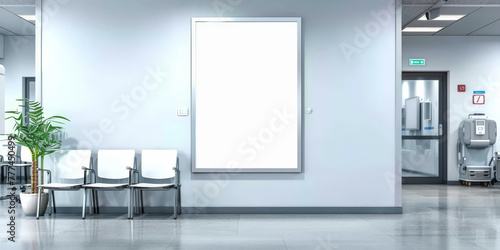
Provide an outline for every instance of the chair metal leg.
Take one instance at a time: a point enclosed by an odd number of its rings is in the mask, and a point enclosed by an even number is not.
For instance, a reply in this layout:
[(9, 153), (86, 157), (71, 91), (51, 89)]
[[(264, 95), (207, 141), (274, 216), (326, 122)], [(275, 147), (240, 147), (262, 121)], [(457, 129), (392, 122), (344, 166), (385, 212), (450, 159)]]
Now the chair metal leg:
[(178, 214), (180, 215), (182, 212), (181, 197), (181, 188), (180, 184), (177, 188), (178, 200)]
[(53, 211), (52, 211), (55, 215), (56, 211), (56, 207), (55, 200), (54, 190), (51, 190), (52, 196)]
[(95, 200), (95, 191), (93, 190), (92, 189), (89, 195), (91, 196), (90, 199), (91, 203), (90, 206), (90, 210), (91, 210), (95, 213), (96, 213), (95, 208), (96, 205)]
[(1, 168), (0, 176), (0, 180), (3, 184), (5, 176), (4, 173), (5, 166), (1, 166), (0, 168)]
[(90, 197), (90, 204), (89, 211), (90, 215), (93, 215), (95, 212), (95, 191), (91, 189), (89, 193)]
[(91, 207), (89, 207), (89, 211), (90, 215), (93, 215), (94, 214), (94, 210), (93, 206), (96, 206), (95, 201), (95, 197), (93, 197), (97, 194), (97, 190), (90, 189), (90, 191), (89, 195), (91, 195), (91, 199), (90, 204), (91, 202)]
[(177, 219), (177, 207), (178, 195), (176, 191), (174, 194), (174, 205), (173, 218), (176, 219)]
[(143, 190), (140, 190), (140, 207), (141, 211), (139, 211), (143, 214), (144, 214), (144, 210), (143, 199)]
[(94, 193), (95, 197), (95, 208), (96, 214), (100, 214), (99, 205), (98, 193), (96, 189), (94, 192), (96, 193)]
[(138, 214), (140, 214), (140, 209), (139, 211), (140, 207), (139, 204), (140, 194), (140, 190), (138, 189), (136, 190), (134, 190), (134, 201), (133, 199), (134, 204), (134, 208), (133, 213)]
[(50, 191), (48, 189), (47, 193), (48, 197), (48, 212), (49, 216), (52, 215), (52, 196)]
[(134, 188), (130, 188), (129, 191), (129, 196), (128, 213), (128, 217), (129, 219), (133, 219), (134, 211), (133, 211), (135, 207), (134, 204)]
[(40, 201), (41, 203), (41, 190), (39, 187), (37, 201), (37, 206), (36, 219), (39, 219)]
[(83, 190), (83, 198), (82, 213), (82, 219), (85, 219), (86, 213), (86, 193), (87, 191), (85, 187)]

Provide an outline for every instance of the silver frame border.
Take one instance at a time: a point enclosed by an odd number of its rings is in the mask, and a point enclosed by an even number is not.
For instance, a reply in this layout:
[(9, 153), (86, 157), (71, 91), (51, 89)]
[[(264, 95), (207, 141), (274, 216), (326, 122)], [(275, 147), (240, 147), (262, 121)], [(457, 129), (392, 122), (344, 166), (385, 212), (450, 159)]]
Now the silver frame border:
[[(191, 21), (191, 169), (192, 173), (302, 173), (302, 168), (303, 160), (302, 156), (303, 152), (302, 144), (303, 136), (302, 130), (303, 118), (302, 112), (303, 108), (302, 79), (302, 46), (301, 17), (238, 17), (236, 18), (192, 18)], [(297, 155), (297, 168), (246, 168), (242, 169), (216, 168), (196, 168), (196, 82), (193, 64), (195, 57), (195, 52), (194, 41), (196, 41), (195, 32), (197, 22), (297, 22), (297, 45), (298, 49), (297, 54), (297, 86), (298, 90), (297, 94), (298, 99), (297, 104), (297, 125), (298, 133), (297, 138), (298, 142)]]

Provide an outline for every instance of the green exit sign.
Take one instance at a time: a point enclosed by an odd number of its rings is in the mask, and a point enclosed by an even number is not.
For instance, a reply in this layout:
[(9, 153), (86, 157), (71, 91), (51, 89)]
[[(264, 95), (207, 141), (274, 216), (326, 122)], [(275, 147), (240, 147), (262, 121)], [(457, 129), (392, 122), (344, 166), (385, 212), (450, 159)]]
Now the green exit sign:
[(425, 65), (425, 59), (409, 59), (409, 65)]

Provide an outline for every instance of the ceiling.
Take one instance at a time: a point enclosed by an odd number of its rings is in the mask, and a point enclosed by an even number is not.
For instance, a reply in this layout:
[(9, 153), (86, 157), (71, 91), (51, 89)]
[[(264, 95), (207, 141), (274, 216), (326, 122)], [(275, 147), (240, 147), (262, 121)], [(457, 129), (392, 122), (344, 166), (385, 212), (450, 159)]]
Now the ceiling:
[[(402, 13), (402, 23), (403, 27), (446, 27), (435, 33), (410, 33), (404, 32), (403, 35), (423, 35), (446, 36), (500, 36), (500, 0), (448, 0), (441, 8), (441, 14), (461, 14), (466, 16), (457, 21), (419, 21), (418, 19), (423, 15), (437, 3), (444, 0), (403, 0)], [(33, 36), (35, 31), (34, 22), (23, 19), (19, 15), (35, 15), (35, 0), (0, 0), (0, 34), (9, 36), (12, 35), (24, 35)]]
[(0, 2), (0, 34), (8, 36), (35, 36), (35, 26), (34, 21), (28, 21), (20, 17), (20, 15), (35, 15), (35, 7), (34, 3), (28, 3), (31, 1), (4, 1), (6, 0)]
[(403, 27), (446, 27), (435, 33), (411, 33), (404, 32), (403, 35), (422, 35), (445, 36), (500, 36), (500, 0), (450, 0), (443, 4), (441, 8), (441, 15), (466, 15), (457, 21), (419, 21), (418, 19), (422, 16), (437, 3), (444, 0), (403, 0), (402, 15), (402, 23)]

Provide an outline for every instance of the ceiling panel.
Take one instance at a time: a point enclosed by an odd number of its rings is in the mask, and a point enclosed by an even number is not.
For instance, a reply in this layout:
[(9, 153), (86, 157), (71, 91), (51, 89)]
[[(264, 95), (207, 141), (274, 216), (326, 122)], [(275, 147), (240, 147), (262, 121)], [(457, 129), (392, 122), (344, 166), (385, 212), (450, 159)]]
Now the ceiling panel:
[(500, 20), (497, 21), (492, 23), (476, 31), (469, 34), (469, 35), (486, 36), (500, 36)]
[[(457, 21), (443, 21), (427, 20), (421, 21), (417, 19), (421, 18), (425, 13), (425, 11), (416, 16), (415, 20), (408, 24), (407, 26), (410, 27), (444, 27), (448, 26), (452, 24)], [(479, 7), (447, 7), (443, 6), (440, 11), (442, 15), (466, 15), (471, 13), (481, 8)]]
[(11, 36), (16, 34), (12, 32), (11, 32), (8, 30), (7, 30), (0, 26), (0, 34), (6, 36)]
[[(441, 14), (471, 14), (458, 21), (454, 22), (418, 21), (421, 16), (435, 4), (444, 0), (403, 0), (402, 13), (402, 21), (403, 27), (414, 27), (418, 26), (423, 27), (429, 27), (450, 25), (437, 33), (417, 33), (413, 34), (407, 33), (403, 33), (403, 35), (435, 35), (452, 36), (475, 35), (500, 35), (500, 25), (498, 21), (500, 20), (500, 0), (448, 0), (441, 9)], [(34, 27), (34, 22), (26, 21), (17, 15), (33, 15), (35, 12), (35, 0), (0, 0), (0, 34), (7, 35), (33, 35)], [(28, 30), (25, 25), (33, 25)]]
[(0, 6), (1, 7), (6, 10), (14, 14), (19, 15), (35, 15), (36, 11), (36, 10), (35, 6)]
[(432, 5), (417, 5), (415, 6), (402, 6), (402, 23), (403, 27), (404, 27), (415, 19), (416, 19), (422, 16), (422, 13), (426, 12)]
[[(445, 4), (450, 5), (456, 5), (454, 4), (461, 5), (474, 5), (495, 4), (500, 4), (500, 0), (450, 0)], [(403, 0), (403, 5), (420, 4), (434, 4), (442, 0)]]
[(460, 6), (446, 6), (446, 5), (441, 7), (440, 12), (443, 15), (467, 15), (481, 8), (482, 7), (478, 7)]
[(0, 0), (0, 6), (14, 5), (21, 6), (34, 6), (35, 4), (35, 0)]
[(404, 32), (404, 36), (431, 36), (435, 33), (425, 32)]
[(435, 34), (441, 36), (466, 36), (500, 19), (500, 7), (481, 7), (481, 8), (473, 12), (461, 19)]
[[(11, 12), (4, 7), (0, 7), (0, 34), (7, 35), (18, 35), (33, 36), (35, 29), (33, 23), (29, 22), (15, 14)], [(6, 33), (2, 33), (3, 30)]]

